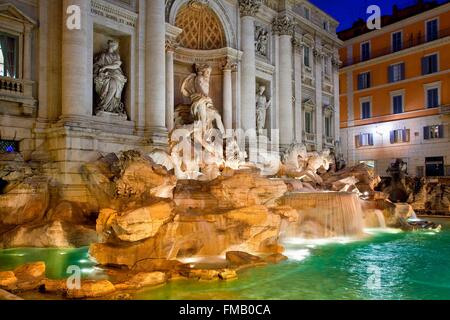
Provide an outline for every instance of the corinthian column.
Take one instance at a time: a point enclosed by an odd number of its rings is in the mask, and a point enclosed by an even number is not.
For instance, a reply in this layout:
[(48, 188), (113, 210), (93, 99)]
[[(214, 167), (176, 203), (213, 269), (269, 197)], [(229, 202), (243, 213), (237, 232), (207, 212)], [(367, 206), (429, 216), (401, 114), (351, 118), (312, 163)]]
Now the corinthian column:
[[(90, 1), (80, 0), (63, 0), (62, 9), (62, 58), (66, 62), (62, 64), (62, 116), (88, 116), (92, 115), (92, 88), (92, 65), (90, 62), (91, 54), (90, 49), (92, 45), (89, 40), (92, 39), (92, 21), (90, 13)], [(74, 5), (79, 6), (81, 15), (80, 19), (81, 23), (81, 28), (69, 29), (66, 23), (69, 16), (67, 12), (67, 8)]]
[(233, 109), (232, 82), (232, 74), (233, 64), (228, 58), (223, 67), (223, 120), (225, 129), (232, 129), (232, 116)]
[(176, 44), (174, 40), (166, 40), (166, 100), (166, 126), (169, 132), (173, 130), (174, 126), (174, 96), (175, 98), (174, 91), (174, 52)]
[(241, 126), (243, 130), (256, 129), (256, 73), (255, 50), (255, 38), (254, 34), (255, 28), (255, 16), (261, 5), (262, 0), (239, 0), (239, 5), (241, 17), (241, 49), (243, 52), (241, 63)]
[(166, 126), (166, 63), (165, 42), (166, 38), (165, 13), (165, 0), (153, 0), (151, 1), (146, 1), (146, 67), (146, 80), (145, 91), (146, 109), (145, 113), (146, 123), (146, 130), (150, 137), (153, 144), (162, 144), (166, 142), (167, 131)]
[(280, 143), (282, 147), (291, 144), (294, 140), (294, 124), (293, 101), (293, 96), (292, 73), (293, 69), (292, 60), (292, 46), (293, 24), (290, 18), (286, 16), (275, 19), (273, 26), (273, 32), (279, 36), (279, 64), (278, 68), (279, 76), (279, 93)]

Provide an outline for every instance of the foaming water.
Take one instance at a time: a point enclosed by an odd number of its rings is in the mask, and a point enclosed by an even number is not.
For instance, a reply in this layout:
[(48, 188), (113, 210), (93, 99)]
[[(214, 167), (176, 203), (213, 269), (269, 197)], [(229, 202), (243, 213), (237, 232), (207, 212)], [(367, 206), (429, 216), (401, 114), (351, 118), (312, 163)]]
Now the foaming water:
[(357, 195), (353, 193), (327, 192), (305, 193), (291, 193), (282, 198), (283, 204), (291, 207), (297, 210), (299, 214), (299, 221), (286, 227), (282, 234), (286, 238), (296, 237), (299, 238), (329, 238), (357, 236), (362, 234), (363, 226), (363, 215), (360, 201)]

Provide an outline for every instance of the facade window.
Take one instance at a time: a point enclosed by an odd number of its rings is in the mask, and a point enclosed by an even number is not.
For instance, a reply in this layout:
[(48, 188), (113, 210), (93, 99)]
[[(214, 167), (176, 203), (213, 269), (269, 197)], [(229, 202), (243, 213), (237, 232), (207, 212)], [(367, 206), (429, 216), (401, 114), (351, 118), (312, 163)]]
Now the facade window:
[(370, 72), (366, 72), (358, 75), (358, 90), (360, 90), (370, 88), (371, 84), (371, 81)]
[(422, 58), (422, 75), (432, 74), (433, 73), (438, 72), (438, 56), (437, 54), (433, 54)]
[(327, 137), (331, 137), (333, 136), (332, 129), (332, 117), (330, 116), (326, 116), (325, 119), (325, 136)]
[(1, 33), (0, 34), (0, 76), (14, 78), (18, 77), (18, 45), (18, 38), (16, 37)]
[(328, 21), (324, 20), (323, 23), (323, 29), (327, 31), (329, 31), (329, 25)]
[(311, 67), (310, 62), (310, 48), (306, 46), (303, 47), (304, 64), (307, 67)]
[(369, 101), (364, 101), (366, 102), (362, 102), (361, 107), (361, 118), (363, 119), (367, 119), (371, 118), (371, 102)]
[(10, 153), (19, 152), (19, 143), (18, 141), (10, 140), (5, 140), (1, 139), (0, 142), (0, 153)]
[(434, 108), (439, 107), (440, 103), (439, 94), (439, 88), (435, 87), (436, 88), (432, 88), (426, 89), (427, 108)]
[(410, 130), (408, 129), (402, 129), (398, 130), (394, 130), (390, 132), (390, 143), (392, 144), (401, 143), (405, 143), (410, 141)]
[(324, 73), (326, 76), (330, 76), (331, 74), (331, 59), (328, 57), (324, 57)]
[(310, 18), (310, 12), (309, 8), (305, 7), (304, 8), (304, 17), (309, 20)]
[(361, 61), (365, 61), (370, 59), (370, 42), (366, 42), (361, 44)]
[(392, 98), (392, 109), (394, 114), (399, 114), (404, 112), (404, 102), (403, 95), (401, 94), (397, 95), (393, 95)]
[(435, 125), (431, 126), (428, 126), (424, 127), (424, 139), (427, 140), (436, 139), (440, 139), (444, 137), (444, 126), (442, 125)]
[(366, 133), (355, 136), (355, 140), (356, 146), (357, 148), (367, 146), (373, 146), (374, 144), (373, 138), (373, 134), (369, 133)]
[(405, 79), (405, 64), (403, 63), (399, 63), (397, 64), (396, 64), (389, 66), (388, 71), (389, 82), (393, 83), (394, 82), (401, 81)]
[(305, 132), (311, 134), (313, 133), (313, 117), (312, 112), (308, 111), (306, 111), (305, 114)]
[(439, 20), (435, 19), (426, 22), (426, 38), (427, 42), (433, 41), (437, 39), (438, 39), (438, 21)]
[(403, 43), (402, 36), (402, 32), (400, 31), (392, 34), (392, 52), (396, 52), (402, 50), (402, 41)]

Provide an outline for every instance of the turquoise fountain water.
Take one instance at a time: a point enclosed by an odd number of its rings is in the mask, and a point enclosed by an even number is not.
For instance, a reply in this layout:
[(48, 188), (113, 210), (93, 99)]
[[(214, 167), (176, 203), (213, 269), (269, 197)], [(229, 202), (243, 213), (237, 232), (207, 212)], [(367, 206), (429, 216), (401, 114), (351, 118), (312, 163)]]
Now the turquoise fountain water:
[[(292, 241), (286, 245), (287, 249), (286, 254), (291, 258), (284, 263), (251, 269), (241, 272), (238, 280), (229, 282), (214, 282), (174, 281), (163, 287), (137, 292), (134, 297), (138, 299), (450, 299), (450, 224), (444, 222), (444, 228), (440, 233), (428, 232), (414, 232), (410, 233), (374, 230), (370, 230), (372, 235), (364, 240), (356, 241), (346, 238), (328, 240)], [(68, 265), (81, 265), (84, 277), (93, 278), (103, 277), (88, 258), (86, 248), (77, 250), (62, 250), (28, 249), (0, 251), (0, 270), (6, 270), (29, 261), (44, 260), (48, 266), (47, 275), (52, 278), (67, 278), (65, 271)]]

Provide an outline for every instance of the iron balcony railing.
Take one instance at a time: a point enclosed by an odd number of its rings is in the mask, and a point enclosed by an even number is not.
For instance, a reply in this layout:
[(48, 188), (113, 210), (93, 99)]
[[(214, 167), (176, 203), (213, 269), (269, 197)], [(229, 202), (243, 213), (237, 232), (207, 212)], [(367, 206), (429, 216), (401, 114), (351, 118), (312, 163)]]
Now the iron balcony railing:
[(450, 28), (446, 28), (448, 29), (439, 30), (438, 34), (434, 37), (430, 38), (427, 36), (420, 33), (415, 34), (411, 33), (406, 35), (404, 34), (405, 41), (403, 41), (399, 47), (395, 51), (392, 45), (391, 46), (376, 50), (371, 50), (370, 55), (367, 59), (362, 59), (362, 56), (354, 56), (352, 61), (343, 61), (343, 67), (358, 63), (367, 61), (383, 56), (393, 53), (398, 52), (417, 46), (421, 45), (425, 43), (429, 43), (445, 38), (450, 35)]

